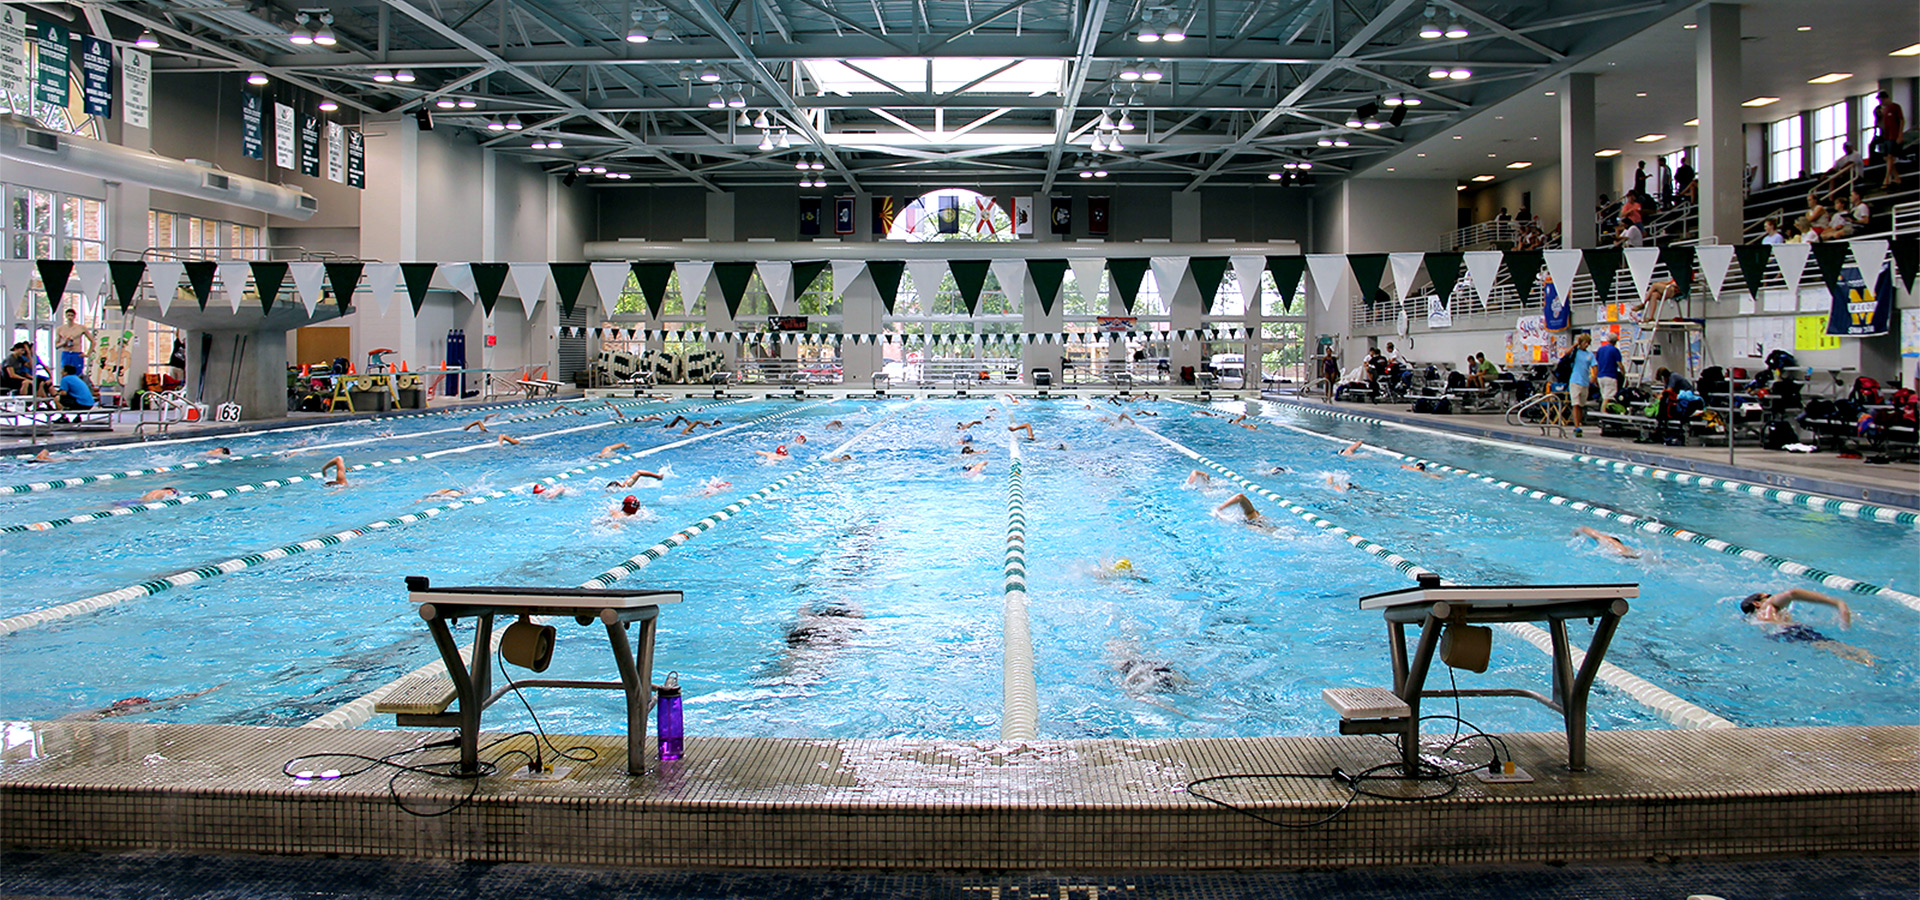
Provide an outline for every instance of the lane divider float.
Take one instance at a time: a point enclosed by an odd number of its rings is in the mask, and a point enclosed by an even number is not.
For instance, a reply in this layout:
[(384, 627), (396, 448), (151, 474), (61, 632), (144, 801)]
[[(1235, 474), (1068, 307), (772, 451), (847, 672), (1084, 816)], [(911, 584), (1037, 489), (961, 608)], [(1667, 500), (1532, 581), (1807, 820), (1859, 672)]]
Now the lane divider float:
[(1002, 740), (1032, 741), (1037, 735), (1038, 713), (1037, 690), (1028, 607), (1026, 544), (1027, 521), (1024, 507), (1023, 460), (1018, 443), (1010, 439), (1010, 460), (1007, 487), (1007, 526), (1003, 570), (1003, 709), (1000, 735)]

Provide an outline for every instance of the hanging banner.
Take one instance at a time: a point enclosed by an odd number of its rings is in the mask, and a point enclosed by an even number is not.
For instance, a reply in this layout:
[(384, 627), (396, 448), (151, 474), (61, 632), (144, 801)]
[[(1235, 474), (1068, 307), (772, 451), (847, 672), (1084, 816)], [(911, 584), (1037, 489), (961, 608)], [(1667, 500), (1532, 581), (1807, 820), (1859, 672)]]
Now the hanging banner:
[(1108, 235), (1110, 231), (1110, 211), (1111, 205), (1110, 198), (1105, 196), (1088, 197), (1088, 234), (1093, 235)]
[(1014, 235), (1033, 235), (1033, 219), (1032, 198), (1028, 196), (1015, 196), (1012, 201), (1013, 215), (1012, 214)]
[(1428, 329), (1435, 329), (1447, 328), (1451, 327), (1451, 314), (1448, 307), (1437, 294), (1428, 296)]
[(1395, 297), (1403, 301), (1407, 300), (1412, 292), (1416, 277), (1423, 261), (1424, 253), (1416, 251), (1389, 254), (1389, 264), (1395, 287)]
[(26, 45), (26, 17), (23, 11), (0, 4), (0, 95), (25, 97), (30, 93), (32, 83), (28, 68)]
[(1571, 306), (1569, 296), (1559, 291), (1553, 277), (1550, 273), (1542, 283), (1543, 293), (1543, 319), (1547, 330), (1551, 332), (1565, 332), (1571, 327)]
[(364, 136), (360, 130), (356, 129), (347, 132), (346, 183), (352, 188), (365, 189), (365, 167)]
[(1071, 197), (1050, 197), (1050, 221), (1051, 233), (1057, 235), (1066, 235), (1071, 233), (1072, 220), (1071, 207)]
[(331, 121), (326, 123), (327, 141), (327, 176), (329, 180), (338, 183), (344, 183), (346, 174), (345, 129), (343, 125)]
[(841, 235), (848, 235), (854, 233), (855, 198), (849, 196), (835, 197), (835, 233)]
[[(142, 128), (149, 128), (149, 116), (151, 105), (152, 66), (150, 54), (134, 49), (124, 49), (122, 53), (122, 116), (126, 125)], [(259, 115), (256, 109), (256, 143), (258, 138), (258, 125)], [(253, 158), (262, 158), (256, 154)]]
[(294, 169), (297, 164), (297, 125), (295, 111), (291, 106), (276, 102), (274, 106), (275, 124), (275, 166), (285, 169)]
[(299, 168), (302, 174), (316, 178), (320, 176), (320, 122), (317, 114), (303, 112), (300, 118), (299, 141)]
[(628, 263), (617, 261), (591, 263), (589, 269), (592, 280), (603, 311), (603, 315), (610, 316), (615, 312), (616, 305), (632, 273)]
[(57, 107), (66, 107), (69, 103), (70, 58), (69, 31), (63, 26), (52, 23), (41, 23), (37, 36), (39, 64), (35, 78), (35, 99)]
[(1490, 295), (1495, 285), (1499, 267), (1502, 261), (1502, 253), (1498, 251), (1471, 251), (1463, 253), (1466, 269), (1480, 306), (1484, 309), (1488, 306)]
[[(264, 96), (244, 90), (241, 94), (241, 139), (243, 155), (251, 159), (264, 159)], [(131, 96), (129, 96), (129, 106), (131, 106)]]
[(957, 234), (959, 230), (959, 197), (948, 194), (944, 194), (938, 197), (937, 231), (942, 234)]
[(84, 112), (90, 116), (111, 117), (114, 93), (112, 79), (113, 62), (111, 45), (103, 40), (89, 35), (82, 38), (81, 70), (81, 86)]
[(1831, 289), (1831, 309), (1826, 321), (1825, 334), (1834, 337), (1867, 337), (1885, 335), (1890, 329), (1894, 293), (1891, 270), (1883, 265), (1876, 277), (1864, 275), (1857, 265), (1846, 265)]
[(889, 196), (873, 196), (870, 201), (870, 231), (873, 236), (885, 236), (891, 233), (898, 209), (896, 198)]
[(804, 236), (816, 236), (821, 234), (821, 226), (822, 202), (820, 197), (804, 197), (799, 199), (799, 233)]

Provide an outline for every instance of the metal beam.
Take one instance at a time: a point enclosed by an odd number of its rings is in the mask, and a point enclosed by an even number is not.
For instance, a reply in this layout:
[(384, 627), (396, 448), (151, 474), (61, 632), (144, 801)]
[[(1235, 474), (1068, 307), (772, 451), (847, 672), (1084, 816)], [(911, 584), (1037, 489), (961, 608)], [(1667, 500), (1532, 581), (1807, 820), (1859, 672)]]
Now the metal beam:
[(1077, 56), (1071, 61), (1060, 99), (1061, 107), (1057, 114), (1053, 143), (1048, 149), (1048, 165), (1041, 189), (1043, 194), (1051, 191), (1058, 172), (1068, 134), (1079, 106), (1080, 95), (1084, 88), (1095, 49), (1098, 45), (1102, 27), (1108, 8), (1108, 0), (1088, 0), (1082, 11)]

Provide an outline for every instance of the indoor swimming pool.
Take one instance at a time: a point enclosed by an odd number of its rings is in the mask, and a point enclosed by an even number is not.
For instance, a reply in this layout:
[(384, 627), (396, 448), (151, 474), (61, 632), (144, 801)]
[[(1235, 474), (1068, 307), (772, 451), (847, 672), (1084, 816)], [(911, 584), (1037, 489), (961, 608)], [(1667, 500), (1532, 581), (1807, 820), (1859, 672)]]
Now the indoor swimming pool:
[[(1457, 583), (1639, 582), (1641, 589), (1606, 659), (1698, 709), (1743, 726), (1912, 723), (1920, 566), (1914, 526), (1650, 479), (1532, 449), (1349, 421), (1261, 401), (1092, 403), (1075, 400), (708, 400), (524, 403), (464, 430), (480, 413), (437, 414), (68, 452), (52, 464), (0, 461), (0, 561), (14, 574), (0, 604), (0, 717), (269, 725), (305, 724), (438, 657), (401, 581), (575, 587), (686, 529), (699, 532), (614, 585), (684, 591), (662, 614), (655, 681), (680, 673), (689, 735), (992, 740), (1000, 735), (1009, 464), (1017, 443), (1026, 530), (1028, 606), (1040, 739), (1220, 737), (1332, 733), (1338, 720), (1319, 700), (1322, 688), (1390, 684), (1384, 626), (1357, 598), (1412, 583), (1330, 525)], [(1845, 597), (1855, 614), (1846, 629), (1828, 608), (1796, 603), (1793, 614), (1829, 642), (1788, 639), (1738, 613), (1741, 595), (1796, 586)], [(547, 731), (619, 734), (625, 726), (617, 692), (527, 691)], [(1461, 688), (1543, 688), (1547, 655), (1513, 634), (1497, 632), (1487, 673), (1456, 672)], [(1467, 699), (1462, 715), (1487, 731), (1557, 731), (1558, 715), (1524, 701)], [(608, 678), (604, 634), (564, 623), (550, 678)], [(1595, 729), (1669, 728), (1673, 720), (1605, 680), (1592, 697)], [(1757, 560), (1575, 508), (1557, 497), (1588, 502), (1755, 551)], [(1264, 515), (1256, 526), (1214, 509), (1244, 489)], [(531, 725), (511, 698), (488, 712), (490, 731)], [(1627, 559), (1574, 532), (1583, 525), (1620, 538), (1641, 555)], [(336, 454), (350, 467), (345, 488), (307, 477)], [(1838, 591), (1800, 573), (1803, 566), (1875, 587)], [(127, 508), (162, 486), (183, 492), (178, 505)], [(662, 423), (681, 415), (718, 424), (683, 433)], [(705, 529), (689, 528), (743, 499), (748, 503)], [(47, 489), (48, 481), (141, 472)], [(610, 488), (643, 468), (665, 476)], [(641, 506), (631, 518), (613, 514), (627, 494)], [(1544, 491), (1538, 498), (1469, 474)]]

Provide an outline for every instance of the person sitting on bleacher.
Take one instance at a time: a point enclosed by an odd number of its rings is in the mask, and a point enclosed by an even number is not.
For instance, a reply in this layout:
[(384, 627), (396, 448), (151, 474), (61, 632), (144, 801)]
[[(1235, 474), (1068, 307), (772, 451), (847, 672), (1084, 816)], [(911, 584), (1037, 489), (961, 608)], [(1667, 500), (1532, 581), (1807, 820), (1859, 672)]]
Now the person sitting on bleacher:
[(82, 410), (93, 408), (96, 401), (90, 386), (79, 374), (79, 368), (71, 364), (63, 366), (63, 375), (58, 384), (57, 394), (61, 409)]

